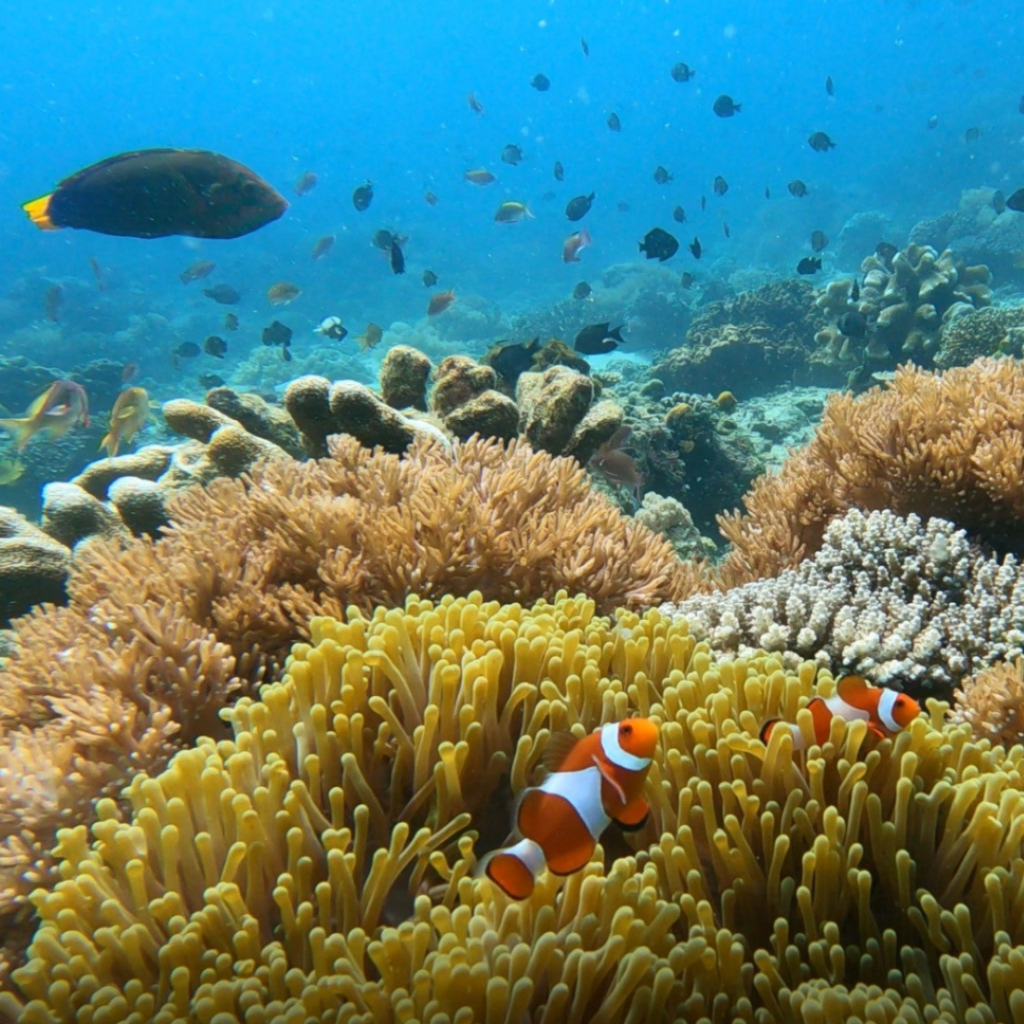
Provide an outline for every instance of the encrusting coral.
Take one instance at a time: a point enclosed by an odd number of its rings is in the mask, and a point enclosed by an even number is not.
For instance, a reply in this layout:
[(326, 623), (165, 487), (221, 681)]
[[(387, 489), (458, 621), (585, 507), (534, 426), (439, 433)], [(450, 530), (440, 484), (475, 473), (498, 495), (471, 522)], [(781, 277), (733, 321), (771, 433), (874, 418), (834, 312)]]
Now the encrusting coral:
[(0, 919), (22, 906), (25, 893), (48, 872), (46, 856), (58, 827), (90, 819), (93, 799), (114, 795), (138, 771), (158, 772), (175, 750), (201, 736), (223, 735), (217, 712), (260, 682), (308, 632), (312, 617), (402, 602), (413, 591), (434, 597), (480, 590), (490, 599), (532, 601), (566, 588), (592, 596), (603, 611), (619, 605), (639, 607), (686, 595), (697, 577), (678, 562), (667, 540), (633, 522), (592, 489), (577, 463), (534, 452), (524, 445), (475, 440), (465, 445), (416, 444), (405, 458), (369, 451), (350, 437), (332, 442), (334, 457), (318, 462), (279, 460), (263, 464), (242, 480), (223, 479), (180, 493), (170, 503), (173, 525), (161, 539), (140, 538), (122, 544), (95, 539), (76, 560), (69, 582), (70, 606), (38, 608), (16, 623), (15, 644), (0, 674)]
[(829, 399), (822, 422), (810, 444), (791, 455), (777, 474), (760, 477), (743, 500), (747, 511), (719, 517), (720, 528), (734, 548), (722, 568), (722, 581), (731, 586), (776, 574), (820, 549), (828, 523), (852, 506), (867, 511), (886, 508), (899, 515), (940, 516), (967, 530), (973, 540), (1019, 554), (1024, 550), (1024, 403), (1024, 366), (1011, 359), (981, 359), (969, 366), (934, 374), (909, 365), (901, 367), (884, 388), (876, 388), (856, 398), (840, 393)]
[[(767, 654), (719, 665), (685, 628), (654, 611), (600, 619), (586, 598), (503, 607), (474, 595), (313, 621), (309, 643), (296, 646), (283, 677), (229, 712), (233, 740), (201, 740), (158, 775), (133, 780), (127, 821), (105, 800), (90, 838), (84, 825), (60, 833), (61, 882), (33, 896), (42, 921), (25, 966), (13, 974), (21, 996), (5, 998), (23, 1024), (317, 1021), (362, 1024), (403, 1021), (604, 1024), (702, 1020), (779, 1024), (813, 1021), (1012, 1022), (1024, 1014), (1024, 887), (1019, 882), (1024, 822), (1024, 751), (972, 742), (968, 726), (945, 724), (939, 702), (892, 740), (873, 740), (864, 723), (835, 719), (827, 743), (796, 754), (789, 730), (776, 730), (767, 748), (757, 737), (763, 720), (781, 714), (811, 735), (810, 697), (834, 692), (834, 679), (806, 663), (793, 675)], [(513, 904), (474, 871), (479, 856), (498, 845), (509, 818), (503, 797), (530, 784), (552, 733), (572, 728), (578, 736), (635, 711), (658, 722), (662, 733), (648, 782), (650, 822), (628, 842), (611, 829), (585, 869), (562, 882), (545, 875), (531, 899)]]

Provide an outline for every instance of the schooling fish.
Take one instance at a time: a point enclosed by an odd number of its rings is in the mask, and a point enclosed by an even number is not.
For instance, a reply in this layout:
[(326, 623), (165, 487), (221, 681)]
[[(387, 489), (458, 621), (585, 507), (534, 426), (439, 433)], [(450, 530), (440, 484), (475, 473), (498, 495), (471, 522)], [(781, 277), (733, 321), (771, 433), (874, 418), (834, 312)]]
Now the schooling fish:
[(565, 211), (567, 219), (574, 221), (579, 221), (590, 211), (596, 193), (592, 192), (588, 195), (581, 195), (575, 197), (568, 202)]
[(116, 236), (155, 238), (174, 235), (227, 239), (251, 233), (282, 216), (288, 204), (279, 193), (247, 167), (223, 155), (203, 150), (161, 148), (126, 152), (88, 166), (60, 182), (52, 193), (22, 205), (28, 217), (41, 229), (75, 228)]
[(735, 114), (741, 112), (741, 104), (735, 103), (731, 97), (725, 94), (721, 94), (715, 101), (713, 105), (713, 110), (716, 115), (722, 118), (732, 117)]
[(358, 212), (363, 212), (368, 208), (372, 201), (374, 193), (373, 192), (372, 182), (368, 180), (361, 185), (355, 188), (352, 194), (352, 201), (355, 208)]
[(657, 258), (660, 262), (664, 262), (675, 254), (679, 247), (679, 243), (672, 235), (660, 228), (652, 228), (638, 244), (639, 250), (644, 253), (648, 260)]
[(830, 149), (836, 147), (836, 144), (825, 131), (815, 131), (808, 137), (808, 143), (812, 149), (818, 152), (826, 152)]
[(796, 179), (788, 183), (787, 188), (791, 195), (798, 198), (806, 197), (809, 193), (807, 186), (802, 180)]
[(813, 275), (822, 268), (822, 259), (815, 257), (804, 257), (799, 262), (796, 269), (799, 274), (804, 275)]
[(592, 243), (592, 239), (588, 230), (585, 228), (571, 235), (564, 241), (562, 258), (564, 263), (581, 262), (578, 255), (581, 250)]
[[(820, 746), (827, 741), (833, 717), (838, 716), (849, 722), (860, 720), (867, 721), (869, 731), (881, 738), (895, 734), (907, 726), (921, 711), (920, 704), (906, 694), (887, 688), (870, 686), (862, 676), (852, 675), (839, 679), (835, 695), (828, 698), (814, 697), (807, 706), (812, 716), (812, 729), (815, 743)], [(760, 739), (767, 744), (776, 728), (791, 730), (795, 751), (807, 746), (803, 733), (796, 724), (774, 719), (764, 723), (760, 731)]]
[(674, 64), (671, 70), (671, 77), (675, 82), (685, 83), (697, 73), (684, 62), (679, 62)]
[(615, 350), (619, 344), (625, 344), (625, 339), (620, 335), (624, 325), (611, 329), (609, 322), (586, 326), (576, 335), (573, 347), (576, 351), (586, 355), (606, 354)]
[(326, 255), (334, 245), (335, 239), (335, 235), (325, 235), (318, 239), (311, 251), (311, 259), (315, 261), (320, 259)]
[(609, 723), (573, 743), (553, 765), (553, 769), (540, 785), (526, 790), (517, 806), (515, 828), (519, 840), (485, 859), (483, 870), (511, 899), (528, 899), (545, 867), (556, 875), (569, 875), (585, 867), (593, 854), (598, 840), (613, 819), (627, 829), (641, 828), (650, 810), (643, 796), (643, 788), (658, 739), (658, 728), (650, 719), (633, 718), (620, 723)]
[(32, 402), (23, 418), (11, 419), (0, 419), (0, 427), (13, 435), (17, 452), (21, 452), (37, 433), (46, 432), (52, 437), (59, 437), (76, 425), (89, 426), (88, 403), (86, 392), (82, 386), (70, 380), (57, 380), (49, 386), (47, 390)]
[(134, 436), (145, 424), (149, 416), (149, 396), (145, 389), (138, 387), (131, 387), (119, 393), (111, 411), (109, 429), (98, 446), (107, 450), (108, 456), (112, 457), (116, 455), (122, 442), (130, 443)]
[(427, 315), (432, 316), (438, 315), (448, 309), (457, 299), (453, 288), (448, 291), (437, 293), (431, 297), (428, 304)]
[(295, 193), (300, 197), (306, 195), (315, 188), (318, 183), (318, 177), (316, 173), (312, 171), (305, 171), (297, 181), (294, 187)]

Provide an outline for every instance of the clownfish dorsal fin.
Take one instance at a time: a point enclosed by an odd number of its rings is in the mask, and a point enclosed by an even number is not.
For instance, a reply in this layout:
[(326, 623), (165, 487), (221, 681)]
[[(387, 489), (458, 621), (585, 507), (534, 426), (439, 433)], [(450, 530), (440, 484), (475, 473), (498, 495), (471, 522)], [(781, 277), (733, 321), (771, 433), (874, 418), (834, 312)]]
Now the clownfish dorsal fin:
[(566, 731), (552, 734), (545, 745), (541, 758), (541, 764), (545, 771), (549, 773), (559, 771), (574, 748), (579, 741), (578, 737), (574, 736), (571, 732)]
[(847, 675), (838, 681), (836, 689), (837, 695), (854, 707), (863, 708), (869, 692), (875, 689), (861, 675)]

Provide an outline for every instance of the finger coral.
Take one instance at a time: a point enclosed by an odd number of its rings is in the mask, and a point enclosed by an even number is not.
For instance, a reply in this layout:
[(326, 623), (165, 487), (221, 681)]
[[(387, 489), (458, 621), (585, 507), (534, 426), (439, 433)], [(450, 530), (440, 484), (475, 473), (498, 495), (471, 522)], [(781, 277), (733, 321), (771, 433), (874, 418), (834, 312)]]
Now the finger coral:
[(1010, 359), (982, 359), (969, 366), (934, 374), (909, 365), (900, 368), (888, 385), (854, 398), (848, 394), (834, 395), (828, 402), (822, 422), (810, 444), (789, 457), (777, 474), (759, 478), (744, 500), (747, 512), (721, 516), (719, 526), (734, 547), (721, 572), (729, 586), (777, 574), (820, 549), (828, 523), (852, 506), (867, 511), (887, 508), (899, 515), (939, 516), (966, 530), (971, 538), (1002, 551), (1021, 553), (1024, 530), (1024, 392), (1024, 366)]
[(9, 856), (0, 858), (0, 915), (16, 909), (46, 868), (28, 874), (24, 849), (49, 850), (57, 827), (89, 819), (92, 800), (115, 794), (135, 772), (159, 772), (173, 751), (203, 735), (218, 738), (224, 730), (217, 713), (284, 660), (293, 643), (309, 637), (309, 621), (319, 614), (342, 616), (347, 608), (400, 603), (413, 591), (432, 597), (480, 590), (487, 598), (529, 602), (565, 589), (590, 595), (603, 611), (620, 604), (639, 607), (686, 594), (693, 573), (682, 568), (667, 541), (628, 519), (590, 488), (584, 472), (572, 461), (532, 452), (526, 445), (476, 441), (452, 447), (421, 442), (404, 458), (368, 451), (351, 438), (337, 441), (332, 459), (302, 463), (285, 459), (265, 463), (243, 480), (222, 479), (179, 494), (170, 505), (174, 526), (159, 540), (144, 538), (121, 544), (96, 541), (75, 561), (68, 608), (41, 607), (19, 622), (11, 656), (0, 674), (0, 763), (12, 766), (0, 775), (0, 844), (10, 838)]
[[(498, 606), (476, 595), (313, 621), (308, 644), (296, 645), (285, 676), (229, 712), (233, 740), (202, 739), (157, 775), (132, 781), (129, 820), (104, 800), (90, 840), (83, 825), (60, 833), (61, 883), (34, 896), (42, 921), (25, 966), (14, 973), (23, 1006), (8, 998), (24, 1024), (76, 1021), (132, 1022), (313, 1020), (365, 1024), (413, 1020), (630, 1024), (659, 1020), (809, 1021), (1007, 1021), (1019, 1019), (1024, 972), (1024, 892), (1019, 879), (1024, 796), (1023, 752), (972, 742), (968, 727), (943, 724), (940, 703), (892, 740), (874, 741), (863, 722), (835, 720), (827, 743), (795, 754), (790, 732), (778, 729), (767, 747), (756, 737), (763, 719), (780, 714), (810, 730), (809, 698), (834, 689), (832, 677), (805, 664), (793, 675), (766, 654), (718, 665), (683, 625), (654, 612), (598, 618), (592, 600), (561, 598), (551, 604)], [(659, 721), (662, 734), (647, 786), (652, 821), (616, 854), (598, 847), (586, 869), (561, 881), (546, 875), (531, 899), (514, 904), (472, 871), (490, 830), (494, 797), (526, 787), (553, 730), (584, 732), (633, 711)]]

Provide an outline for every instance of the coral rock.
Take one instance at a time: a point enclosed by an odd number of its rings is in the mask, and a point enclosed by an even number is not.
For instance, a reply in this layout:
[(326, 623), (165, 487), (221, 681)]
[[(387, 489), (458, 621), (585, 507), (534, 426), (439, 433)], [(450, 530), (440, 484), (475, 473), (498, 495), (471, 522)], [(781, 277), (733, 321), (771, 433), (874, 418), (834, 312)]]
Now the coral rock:
[(101, 500), (107, 497), (108, 489), (114, 481), (125, 476), (156, 480), (170, 467), (177, 446), (167, 445), (148, 445), (133, 452), (111, 458), (103, 458), (90, 463), (81, 473), (69, 481)]
[(582, 465), (586, 465), (599, 448), (613, 437), (622, 425), (623, 419), (623, 410), (617, 403), (609, 399), (605, 399), (594, 404), (586, 413), (574, 430), (565, 451), (566, 455), (574, 458)]
[(412, 408), (425, 410), (427, 385), (433, 366), (428, 356), (416, 348), (405, 345), (396, 345), (389, 350), (382, 362), (379, 381), (382, 399), (394, 409)]
[(314, 457), (324, 457), (327, 453), (327, 437), (338, 431), (330, 407), (331, 382), (326, 378), (313, 375), (308, 375), (293, 380), (286, 389), (284, 395), (284, 405), (300, 432), (307, 453)]
[(236, 421), (252, 435), (272, 442), (296, 458), (305, 457), (300, 436), (294, 422), (285, 409), (270, 403), (258, 395), (250, 393), (239, 393), (228, 387), (219, 387), (209, 391), (206, 396), (206, 404)]
[(210, 439), (205, 454), (208, 461), (215, 469), (217, 475), (236, 477), (250, 470), (256, 462), (265, 459), (286, 459), (290, 458), (287, 452), (269, 440), (253, 435), (240, 425), (235, 424), (219, 428)]
[(490, 388), (473, 397), (450, 412), (444, 419), (444, 426), (453, 436), (461, 440), (466, 440), (474, 434), (501, 440), (512, 440), (518, 435), (519, 409), (511, 398)]
[(14, 510), (0, 507), (0, 627), (6, 627), (12, 618), (25, 614), (34, 606), (48, 602), (60, 604), (66, 600), (66, 584), (71, 561), (70, 549), (30, 523)]
[(466, 356), (449, 356), (442, 360), (435, 372), (435, 381), (430, 400), (430, 410), (443, 419), (456, 409), (488, 390), (495, 389), (497, 382), (497, 374), (492, 367), (481, 364)]
[(229, 426), (235, 423), (233, 419), (207, 405), (186, 399), (174, 399), (163, 404), (162, 411), (168, 426), (174, 433), (206, 443), (219, 427)]
[(128, 537), (128, 531), (114, 507), (97, 499), (76, 484), (56, 482), (46, 485), (42, 491), (42, 531), (70, 549), (80, 541), (91, 536), (114, 537)]
[(574, 432), (585, 416), (593, 400), (594, 386), (590, 378), (566, 367), (555, 365), (542, 373), (527, 372), (519, 376), (516, 392), (520, 413), (519, 430), (534, 447), (557, 455), (563, 453), (571, 441)]
[(170, 522), (166, 508), (168, 489), (151, 480), (132, 476), (119, 477), (109, 488), (109, 499), (116, 509), (121, 519), (133, 534), (155, 536)]
[(367, 448), (380, 447), (393, 454), (399, 454), (405, 451), (418, 433), (413, 423), (386, 403), (367, 386), (354, 381), (338, 381), (331, 385), (329, 393), (329, 408), (332, 415), (333, 429), (330, 433), (346, 433), (354, 437)]

